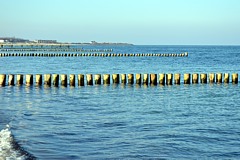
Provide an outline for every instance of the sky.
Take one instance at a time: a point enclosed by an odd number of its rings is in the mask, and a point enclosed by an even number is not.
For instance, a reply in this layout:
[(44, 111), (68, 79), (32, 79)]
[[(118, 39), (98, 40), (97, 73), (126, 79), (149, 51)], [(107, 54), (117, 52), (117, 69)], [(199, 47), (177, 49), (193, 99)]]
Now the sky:
[(240, 45), (240, 0), (0, 0), (0, 37), (12, 37), (23, 38), (32, 40), (41, 39), (45, 39), (56, 40), (60, 42), (88, 42), (92, 41), (103, 42), (124, 42), (139, 45), (232, 45)]

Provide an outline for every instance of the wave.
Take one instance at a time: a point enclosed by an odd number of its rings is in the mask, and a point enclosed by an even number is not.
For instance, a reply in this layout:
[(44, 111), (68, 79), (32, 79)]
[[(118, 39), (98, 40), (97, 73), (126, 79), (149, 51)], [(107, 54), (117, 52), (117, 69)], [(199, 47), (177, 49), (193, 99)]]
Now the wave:
[(36, 159), (36, 158), (27, 152), (21, 147), (17, 141), (15, 141), (10, 129), (10, 126), (8, 125), (7, 124), (4, 130), (3, 128), (0, 132), (0, 160), (5, 159), (9, 159), (26, 160), (32, 160)]

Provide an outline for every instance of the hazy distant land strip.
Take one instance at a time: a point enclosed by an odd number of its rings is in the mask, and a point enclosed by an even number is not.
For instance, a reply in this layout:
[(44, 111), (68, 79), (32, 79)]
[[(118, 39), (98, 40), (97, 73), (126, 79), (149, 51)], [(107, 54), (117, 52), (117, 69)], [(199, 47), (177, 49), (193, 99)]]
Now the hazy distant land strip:
[(94, 41), (88, 42), (75, 42), (77, 43), (69, 42), (59, 42), (56, 40), (31, 40), (19, 38), (11, 37), (0, 37), (0, 44), (2, 48), (5, 45), (13, 44), (16, 45), (132, 45), (134, 44), (126, 43), (121, 43), (103, 42), (98, 42)]

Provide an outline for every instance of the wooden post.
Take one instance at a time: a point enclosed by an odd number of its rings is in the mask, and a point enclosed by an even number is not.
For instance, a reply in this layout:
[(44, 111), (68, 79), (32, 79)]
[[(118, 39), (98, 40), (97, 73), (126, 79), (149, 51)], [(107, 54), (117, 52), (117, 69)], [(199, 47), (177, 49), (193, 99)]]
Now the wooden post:
[(134, 84), (134, 74), (128, 74), (128, 84)]
[(216, 82), (218, 83), (222, 83), (222, 73), (217, 73), (216, 76)]
[(121, 83), (126, 84), (126, 74), (121, 74)]
[(37, 74), (36, 77), (36, 84), (37, 86), (42, 85), (42, 75), (41, 74)]
[(14, 77), (16, 77), (12, 74), (11, 74), (9, 75), (8, 76), (8, 85), (14, 85)]
[(6, 84), (6, 75), (4, 74), (0, 74), (0, 86), (5, 86)]
[(175, 73), (177, 74), (174, 74), (174, 83), (178, 85), (180, 85), (180, 77), (181, 77), (179, 73)]
[(141, 82), (141, 74), (136, 74), (136, 84), (139, 84), (140, 86)]
[(160, 73), (159, 76), (159, 84), (161, 85), (165, 85), (165, 74), (164, 73)]
[(172, 85), (173, 74), (166, 74), (167, 84), (168, 85)]
[(187, 74), (184, 74), (184, 84), (190, 84), (190, 77), (191, 77), (189, 73), (185, 73)]
[(87, 79), (87, 85), (93, 85), (93, 75), (92, 74), (88, 74), (86, 75)]
[(112, 74), (112, 82), (118, 84), (119, 82), (119, 74)]
[(110, 84), (110, 74), (104, 74), (103, 77), (103, 84)]
[(195, 74), (192, 74), (192, 82), (193, 84), (197, 84), (199, 81), (199, 75), (197, 73), (193, 73)]
[(238, 82), (238, 73), (233, 73), (232, 76), (232, 82), (233, 84), (237, 84)]
[(17, 85), (22, 85), (23, 83), (23, 77), (25, 77), (21, 74), (18, 74), (17, 77)]
[(82, 74), (78, 74), (78, 86), (84, 86), (84, 75)]
[(59, 85), (59, 75), (57, 74), (53, 74), (52, 77), (52, 82), (53, 86), (58, 87)]
[(153, 85), (157, 85), (157, 74), (151, 73), (150, 76), (150, 84)]
[(224, 83), (229, 83), (229, 73), (224, 73)]
[(144, 85), (148, 85), (149, 81), (148, 83), (149, 79), (149, 74), (143, 74), (143, 83)]
[(201, 83), (207, 83), (207, 74), (203, 73), (201, 74), (200, 75)]
[(215, 74), (213, 73), (209, 73), (209, 83), (215, 83)]
[(51, 86), (51, 74), (44, 74), (44, 84), (50, 86)]
[(101, 83), (101, 74), (95, 74), (94, 79), (95, 77), (95, 84), (100, 85)]
[(75, 74), (70, 74), (69, 79), (69, 84), (70, 86), (75, 87)]
[(33, 85), (33, 75), (31, 74), (27, 74), (26, 77), (26, 85)]
[(61, 74), (60, 76), (61, 86), (67, 87), (67, 75), (65, 74)]

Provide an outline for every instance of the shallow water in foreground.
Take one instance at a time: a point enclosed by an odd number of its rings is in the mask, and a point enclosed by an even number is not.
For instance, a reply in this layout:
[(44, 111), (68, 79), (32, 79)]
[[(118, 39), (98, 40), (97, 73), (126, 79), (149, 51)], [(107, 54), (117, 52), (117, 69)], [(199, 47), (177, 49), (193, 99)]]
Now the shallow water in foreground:
[[(0, 130), (0, 157), (30, 158), (45, 159), (159, 159), (239, 159), (240, 133), (240, 100), (238, 84), (207, 84), (185, 85), (181, 83), (181, 85), (163, 86), (114, 85), (109, 86), (99, 85), (79, 87), (43, 87), (12, 86), (0, 87)], [(180, 46), (174, 50), (192, 50), (189, 58), (164, 58), (160, 60), (152, 57), (139, 58), (135, 57), (102, 59), (98, 58), (68, 59), (45, 59), (45, 63), (53, 62), (50, 68), (36, 68), (40, 67), (40, 60), (32, 58), (22, 69), (22, 73), (48, 72), (65, 73), (88, 73), (87, 64), (91, 64), (89, 73), (150, 73), (170, 72), (174, 73), (197, 72), (221, 72), (238, 72), (240, 68), (237, 64), (240, 55), (240, 47), (192, 47)], [(1, 68), (0, 72), (5, 73), (12, 69), (12, 73), (19, 73), (24, 62), (28, 58), (22, 58), (18, 67), (14, 61), (18, 59), (8, 57), (1, 60), (1, 64), (5, 63)], [(13, 143), (8, 140), (12, 138), (20, 146), (14, 148)], [(63, 61), (62, 66), (56, 67), (59, 61)], [(116, 64), (117, 70), (113, 69), (111, 64)], [(6, 64), (4, 59), (12, 60)], [(75, 67), (83, 68), (77, 72)], [(6, 148), (10, 151), (3, 155)], [(137, 64), (142, 64), (142, 68), (139, 68)], [(28, 64), (36, 63), (36, 66)], [(172, 60), (174, 65), (169, 64)], [(162, 50), (161, 45), (158, 50)], [(195, 61), (197, 56), (199, 61)], [(200, 54), (204, 52), (209, 54)], [(94, 63), (98, 61), (103, 63)], [(212, 68), (208, 67), (214, 64)]]

